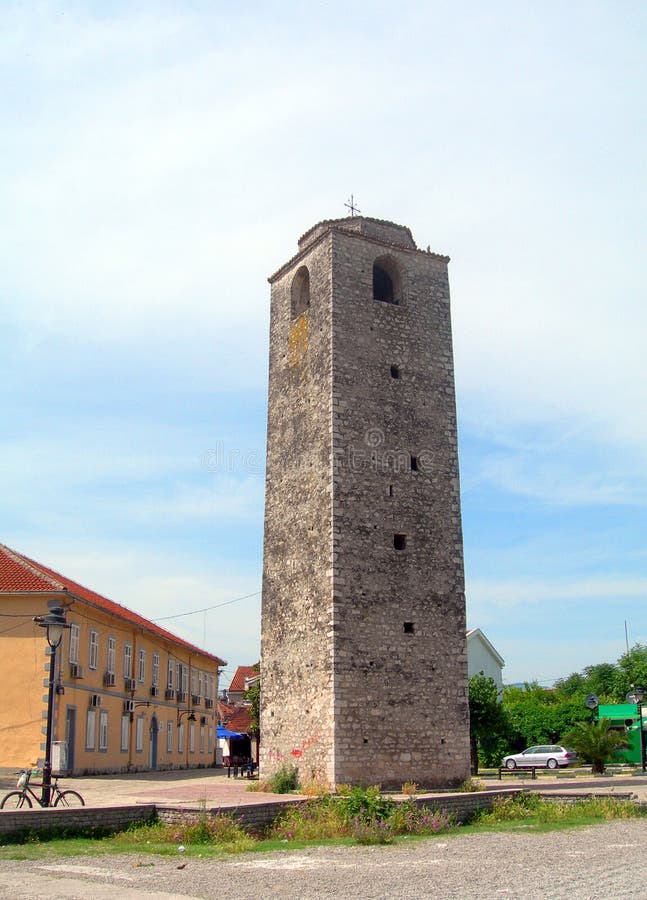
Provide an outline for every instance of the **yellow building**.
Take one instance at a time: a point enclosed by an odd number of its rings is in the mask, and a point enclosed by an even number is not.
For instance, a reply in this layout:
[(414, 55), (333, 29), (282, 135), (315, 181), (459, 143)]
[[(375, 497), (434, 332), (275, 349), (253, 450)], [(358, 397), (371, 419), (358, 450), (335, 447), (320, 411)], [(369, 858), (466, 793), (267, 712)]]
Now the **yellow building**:
[(65, 607), (68, 627), (57, 651), (53, 721), (53, 767), (75, 774), (212, 766), (215, 762), (219, 668), (227, 664), (222, 659), (196, 647), (132, 611), (27, 558), (0, 544), (0, 682), (3, 691), (0, 706), (0, 767), (23, 767), (44, 761), (49, 663), (49, 650), (44, 629), (33, 622), (33, 616), (47, 614), (49, 601)]

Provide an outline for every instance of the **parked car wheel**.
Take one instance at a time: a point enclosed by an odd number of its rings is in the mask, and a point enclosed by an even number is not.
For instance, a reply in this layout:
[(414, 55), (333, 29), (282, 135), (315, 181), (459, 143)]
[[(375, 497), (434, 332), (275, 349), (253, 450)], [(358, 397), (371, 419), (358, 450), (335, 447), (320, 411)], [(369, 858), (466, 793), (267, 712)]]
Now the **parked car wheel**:
[(552, 770), (558, 769), (558, 765), (557, 760), (556, 760), (552, 758), (547, 761), (547, 767)]
[(508, 759), (506, 762), (506, 767), (511, 770), (516, 768), (516, 763), (514, 759)]

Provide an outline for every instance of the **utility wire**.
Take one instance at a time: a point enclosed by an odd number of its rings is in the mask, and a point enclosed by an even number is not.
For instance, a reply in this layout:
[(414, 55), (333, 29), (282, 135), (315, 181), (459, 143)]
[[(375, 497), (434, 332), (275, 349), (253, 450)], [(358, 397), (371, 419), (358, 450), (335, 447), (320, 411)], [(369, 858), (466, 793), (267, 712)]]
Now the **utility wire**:
[(261, 594), (261, 590), (253, 593), (227, 601), (207, 607), (170, 616), (153, 619), (152, 621), (157, 622), (169, 620), (205, 612), (241, 601)]

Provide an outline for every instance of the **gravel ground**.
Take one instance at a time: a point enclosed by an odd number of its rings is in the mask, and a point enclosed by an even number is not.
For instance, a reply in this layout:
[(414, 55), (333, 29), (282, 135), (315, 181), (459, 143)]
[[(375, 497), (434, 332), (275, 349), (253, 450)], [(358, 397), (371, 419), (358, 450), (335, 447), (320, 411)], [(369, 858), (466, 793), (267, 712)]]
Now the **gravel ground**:
[(647, 821), (627, 820), (581, 829), (541, 834), (510, 833), (457, 835), (385, 847), (328, 847), (268, 854), (245, 854), (216, 861), (182, 857), (168, 858), (145, 856), (88, 857), (33, 861), (8, 860), (0, 862), (0, 898), (73, 898), (98, 900), (118, 896), (120, 900), (135, 898), (217, 898), (221, 900), (255, 900), (268, 897), (289, 898), (467, 898), (525, 898), (535, 900), (647, 897), (647, 861), (643, 852), (647, 842)]

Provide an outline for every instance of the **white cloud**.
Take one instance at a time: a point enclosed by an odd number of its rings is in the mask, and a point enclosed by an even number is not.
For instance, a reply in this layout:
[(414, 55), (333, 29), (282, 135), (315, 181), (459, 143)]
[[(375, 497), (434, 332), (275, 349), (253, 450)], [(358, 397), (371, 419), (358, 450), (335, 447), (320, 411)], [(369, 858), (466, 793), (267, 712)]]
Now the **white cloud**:
[(471, 620), (487, 613), (489, 618), (497, 616), (499, 611), (520, 608), (527, 608), (531, 605), (543, 604), (548, 601), (552, 604), (573, 601), (619, 601), (623, 599), (639, 598), (647, 595), (647, 578), (642, 577), (601, 575), (583, 578), (527, 579), (494, 579), (470, 578), (468, 585), (468, 600)]

